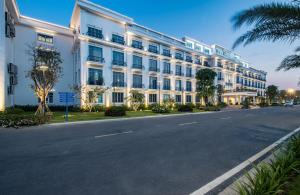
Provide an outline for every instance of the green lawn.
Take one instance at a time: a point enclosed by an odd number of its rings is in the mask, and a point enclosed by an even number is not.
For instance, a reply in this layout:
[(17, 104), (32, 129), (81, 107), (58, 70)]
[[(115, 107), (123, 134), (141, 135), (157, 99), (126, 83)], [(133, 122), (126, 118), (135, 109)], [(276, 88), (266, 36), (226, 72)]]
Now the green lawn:
[[(106, 117), (103, 112), (96, 113), (82, 112), (70, 112), (69, 115), (69, 122), (80, 121), (95, 120), (99, 120), (115, 118), (127, 118), (136, 117), (149, 116), (160, 115), (156, 113), (154, 113), (151, 111), (139, 111), (135, 112), (131, 111), (127, 111), (127, 115), (123, 117)], [(50, 122), (50, 123), (54, 123), (65, 122), (65, 113), (63, 112), (53, 112), (53, 118)], [(173, 111), (170, 113), (167, 114), (177, 114), (180, 112), (174, 111)], [(203, 112), (199, 110), (198, 110), (194, 110), (194, 112)]]
[(300, 195), (300, 174), (293, 182), (291, 186), (291, 190), (289, 191), (288, 195)]

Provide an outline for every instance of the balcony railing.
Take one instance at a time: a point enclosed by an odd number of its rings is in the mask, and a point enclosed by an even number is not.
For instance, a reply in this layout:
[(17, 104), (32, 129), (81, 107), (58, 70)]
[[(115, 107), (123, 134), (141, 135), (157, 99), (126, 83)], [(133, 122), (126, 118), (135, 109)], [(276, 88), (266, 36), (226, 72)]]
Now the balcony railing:
[(132, 67), (132, 69), (137, 69), (144, 70), (145, 67), (143, 65), (137, 64), (133, 64)]
[(190, 73), (186, 73), (186, 77), (190, 77), (190, 78), (194, 77), (194, 75)]
[(183, 87), (175, 87), (175, 90), (178, 91), (183, 91), (184, 90)]
[(101, 33), (96, 33), (89, 31), (85, 34), (88, 36), (99, 39), (103, 39), (103, 34)]
[(132, 88), (141, 89), (145, 88), (144, 84), (140, 83), (133, 83), (132, 86)]
[(113, 60), (112, 63), (112, 65), (117, 66), (121, 66), (126, 67), (127, 65), (127, 63), (123, 61)]
[(163, 74), (173, 74), (173, 71), (169, 70), (163, 70)]
[(202, 62), (199, 60), (195, 60), (195, 64), (202, 65)]
[(205, 61), (204, 62), (204, 66), (209, 67), (210, 67), (210, 66), (209, 62)]
[(181, 60), (185, 60), (184, 59), (182, 55), (175, 55), (175, 59)]
[(163, 90), (171, 90), (171, 86), (163, 86)]
[(162, 55), (169, 57), (171, 57), (172, 56), (170, 52), (163, 52)]
[(192, 62), (194, 61), (190, 58), (186, 58), (186, 62), (194, 63)]
[(132, 47), (138, 49), (143, 50), (144, 48), (142, 45), (138, 44), (132, 44)]
[(99, 80), (89, 79), (88, 80), (88, 85), (92, 85), (103, 86), (104, 84), (104, 79), (102, 78), (97, 79)]
[(93, 56), (89, 55), (91, 56), (88, 56), (87, 61), (97, 62), (100, 63), (104, 63), (105, 61), (103, 57)]
[(149, 71), (158, 72), (160, 72), (160, 69), (156, 67), (149, 67)]
[(126, 87), (127, 85), (125, 82), (121, 81), (116, 81), (112, 83), (112, 87)]
[(150, 84), (149, 87), (149, 89), (158, 89), (158, 85), (154, 85)]
[(178, 76), (184, 76), (184, 73), (182, 72), (176, 72), (175, 75)]
[(117, 38), (112, 38), (112, 42), (117, 43), (123, 45), (125, 45), (125, 41), (123, 40), (121, 40)]
[(158, 54), (159, 53), (158, 50), (159, 49), (149, 48), (148, 47), (148, 51), (152, 53)]
[(192, 88), (186, 88), (187, 93), (188, 92), (192, 92)]

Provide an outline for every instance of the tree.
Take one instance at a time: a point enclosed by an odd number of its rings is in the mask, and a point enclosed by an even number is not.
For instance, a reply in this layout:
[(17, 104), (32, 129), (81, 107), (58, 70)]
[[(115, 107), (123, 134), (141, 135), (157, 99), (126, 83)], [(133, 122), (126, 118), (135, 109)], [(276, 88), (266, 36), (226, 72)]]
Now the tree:
[(197, 89), (197, 94), (200, 98), (204, 98), (205, 104), (207, 107), (209, 100), (209, 98), (214, 96), (215, 90), (216, 90), (216, 86), (214, 85), (215, 77), (218, 75), (213, 70), (209, 69), (202, 69), (198, 71), (196, 75), (197, 82), (196, 91)]
[(76, 85), (71, 88), (74, 92), (79, 100), (81, 101), (82, 107), (83, 109), (89, 111), (87, 112), (92, 112), (93, 109), (95, 104), (96, 104), (99, 96), (103, 94), (104, 94), (107, 89), (108, 88), (98, 87), (89, 88), (86, 86), (80, 86)]
[(217, 90), (218, 102), (221, 103), (222, 101), (222, 96), (224, 93), (224, 89), (223, 85), (219, 84), (217, 86)]
[(176, 103), (174, 98), (167, 98), (169, 99), (165, 99), (163, 102), (163, 105), (169, 109), (169, 110), (173, 110), (174, 106), (175, 108), (175, 103)]
[(133, 110), (136, 111), (144, 104), (145, 99), (145, 95), (136, 90), (131, 90), (130, 92), (130, 96), (128, 97), (128, 101), (129, 100)]
[(26, 76), (30, 78), (34, 82), (31, 86), (37, 96), (40, 100), (40, 103), (36, 112), (36, 116), (38, 114), (45, 116), (46, 112), (50, 111), (46, 101), (46, 99), (50, 91), (52, 91), (55, 85), (58, 81), (62, 74), (62, 69), (61, 65), (63, 61), (59, 52), (55, 49), (46, 49), (41, 46), (29, 46), (29, 54), (31, 58), (32, 66), (31, 70), (29, 70)]
[(274, 103), (273, 102), (278, 95), (279, 95), (279, 91), (277, 86), (273, 85), (271, 85), (267, 87), (266, 91), (266, 95), (270, 103)]
[[(234, 48), (242, 44), (245, 46), (253, 42), (258, 41), (270, 41), (274, 42), (279, 40), (291, 43), (299, 39), (300, 35), (300, 0), (294, 0), (287, 3), (272, 3), (255, 6), (249, 9), (237, 13), (232, 19), (234, 29), (239, 29), (245, 25), (254, 27), (245, 33), (236, 40), (232, 48)], [(300, 67), (300, 55), (297, 54), (288, 56), (282, 61), (277, 70), (282, 70), (286, 71), (291, 69)], [(296, 48), (296, 52), (300, 52), (300, 48)]]

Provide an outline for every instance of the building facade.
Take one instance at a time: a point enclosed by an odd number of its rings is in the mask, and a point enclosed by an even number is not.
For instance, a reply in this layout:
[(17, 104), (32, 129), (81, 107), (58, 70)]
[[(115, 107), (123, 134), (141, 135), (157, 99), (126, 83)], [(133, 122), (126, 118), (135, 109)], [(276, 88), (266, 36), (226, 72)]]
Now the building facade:
[(70, 91), (70, 86), (79, 85), (91, 89), (98, 87), (105, 88), (105, 92), (99, 96), (96, 103), (108, 106), (115, 104), (130, 104), (126, 100), (133, 88), (145, 94), (147, 104), (162, 102), (165, 99), (174, 98), (177, 103), (197, 103), (201, 101), (196, 94), (196, 81), (195, 76), (198, 70), (208, 68), (214, 70), (218, 75), (215, 81), (215, 85), (221, 84), (225, 90), (222, 96), (222, 101), (233, 104), (242, 102), (245, 97), (253, 97), (254, 102), (257, 96), (264, 96), (266, 84), (266, 72), (252, 68), (238, 55), (218, 45), (208, 45), (188, 37), (177, 39), (145, 27), (135, 23), (133, 19), (98, 5), (85, 0), (77, 0), (74, 9), (69, 28), (24, 16), (20, 14), (15, 0), (6, 0), (0, 5), (1, 13), (0, 25), (5, 26), (5, 30), (1, 30), (0, 45), (0, 109), (14, 105), (34, 105), (39, 102), (30, 87), (31, 83), (30, 79), (26, 77), (26, 73), (31, 67), (30, 55), (26, 51), (29, 45), (36, 45), (48, 48), (55, 48), (60, 52), (63, 59), (63, 76), (49, 95), (47, 100), (50, 105), (60, 105), (58, 93)]

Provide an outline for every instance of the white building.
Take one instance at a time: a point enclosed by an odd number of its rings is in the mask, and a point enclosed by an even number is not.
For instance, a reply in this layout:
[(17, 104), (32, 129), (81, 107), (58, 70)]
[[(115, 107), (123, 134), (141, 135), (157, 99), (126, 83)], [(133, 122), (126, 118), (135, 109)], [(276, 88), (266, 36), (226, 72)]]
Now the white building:
[(5, 28), (1, 28), (0, 37), (0, 109), (14, 105), (33, 105), (39, 102), (30, 87), (31, 80), (25, 76), (31, 66), (30, 56), (27, 51), (29, 45), (42, 45), (46, 47), (54, 47), (60, 52), (63, 59), (63, 76), (48, 98), (49, 104), (60, 105), (58, 93), (70, 91), (70, 86), (75, 84), (92, 88), (98, 86), (107, 88), (106, 92), (98, 98), (98, 103), (108, 106), (114, 104), (127, 104), (126, 99), (131, 89), (137, 89), (145, 94), (147, 105), (172, 97), (179, 103), (195, 103), (201, 101), (196, 96), (196, 82), (195, 75), (198, 70), (204, 68), (211, 68), (217, 72), (216, 84), (222, 84), (226, 91), (223, 96), (223, 101), (232, 103), (241, 102), (243, 98), (250, 96), (255, 97), (259, 95), (264, 96), (266, 77), (266, 72), (252, 68), (237, 55), (218, 45), (208, 45), (193, 39), (186, 37), (180, 40), (136, 24), (133, 19), (85, 0), (77, 0), (69, 27), (65, 27), (47, 22), (27, 17), (20, 14), (15, 0), (3, 0), (0, 6), (0, 25)]

